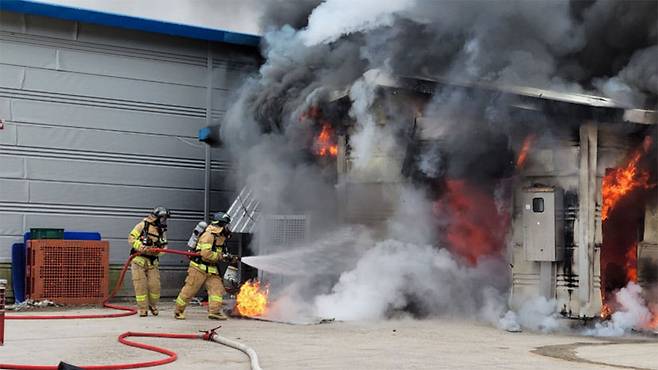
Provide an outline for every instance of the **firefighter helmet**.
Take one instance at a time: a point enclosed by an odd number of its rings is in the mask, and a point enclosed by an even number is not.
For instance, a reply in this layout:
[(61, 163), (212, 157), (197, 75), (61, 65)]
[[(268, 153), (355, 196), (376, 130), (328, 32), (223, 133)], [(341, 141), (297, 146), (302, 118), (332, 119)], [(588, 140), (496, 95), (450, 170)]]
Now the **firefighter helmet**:
[(155, 208), (151, 211), (151, 214), (159, 219), (165, 219), (170, 217), (171, 216), (170, 212), (167, 208), (160, 206)]
[(231, 219), (229, 215), (223, 212), (217, 212), (213, 214), (212, 214), (210, 218), (211, 224), (219, 225), (222, 226), (230, 223)]

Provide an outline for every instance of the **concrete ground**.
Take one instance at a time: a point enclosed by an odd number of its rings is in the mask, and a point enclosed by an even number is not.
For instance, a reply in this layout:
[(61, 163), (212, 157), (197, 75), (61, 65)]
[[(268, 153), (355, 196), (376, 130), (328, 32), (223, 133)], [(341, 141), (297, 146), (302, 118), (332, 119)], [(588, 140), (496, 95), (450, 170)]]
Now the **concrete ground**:
[[(264, 369), (531, 369), (586, 369), (621, 368), (658, 369), (658, 338), (643, 337), (606, 340), (585, 337), (528, 333), (508, 333), (479, 323), (445, 320), (400, 320), (377, 322), (338, 322), (314, 325), (292, 325), (234, 318), (225, 322), (209, 321), (200, 306), (189, 307), (186, 321), (173, 320), (173, 306), (165, 305), (159, 317), (140, 318), (136, 316), (112, 319), (76, 320), (14, 320), (6, 322), (5, 345), (0, 348), (0, 363), (18, 363), (38, 365), (55, 365), (61, 360), (77, 365), (106, 364), (160, 359), (163, 355), (125, 346), (117, 342), (118, 335), (124, 331), (191, 333), (221, 325), (220, 334), (255, 348)], [(158, 368), (165, 369), (249, 369), (247, 356), (238, 351), (215, 343), (197, 340), (134, 338), (134, 340), (171, 349), (178, 353), (178, 361)], [(99, 309), (66, 310), (66, 314), (108, 312)]]

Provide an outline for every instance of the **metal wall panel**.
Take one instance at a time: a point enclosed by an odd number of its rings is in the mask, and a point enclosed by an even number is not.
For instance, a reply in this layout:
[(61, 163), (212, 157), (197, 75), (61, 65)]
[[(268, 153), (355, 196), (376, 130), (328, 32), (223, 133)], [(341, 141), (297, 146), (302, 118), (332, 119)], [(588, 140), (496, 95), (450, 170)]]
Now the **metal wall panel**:
[[(83, 96), (87, 96), (125, 101), (152, 103), (197, 108), (204, 106), (205, 88), (188, 86), (104, 76), (83, 74), (45, 69), (26, 68), (24, 81), (21, 82), (24, 90)], [(0, 73), (5, 73), (1, 67)]]
[(94, 128), (111, 131), (147, 133), (195, 138), (198, 130), (206, 125), (202, 114), (189, 116), (174, 115), (155, 109), (140, 109), (117, 105), (105, 105), (87, 101), (79, 100), (74, 103), (65, 103), (66, 97), (59, 101), (49, 101), (47, 97), (42, 97), (40, 102), (29, 96), (29, 99), (12, 99), (11, 104), (12, 121), (53, 126), (63, 126), (81, 128)]
[(4, 235), (16, 235), (22, 233), (23, 223), (23, 214), (2, 214), (2, 223), (0, 223), (0, 233)]
[(0, 155), (0, 178), (24, 178), (25, 174), (25, 159), (20, 157), (16, 157), (10, 156)]
[[(4, 65), (0, 65), (0, 87), (5, 88), (11, 88), (20, 89), (21, 85), (24, 75), (24, 68)], [(0, 54), (1, 55), (5, 53), (4, 49)]]
[[(0, 33), (0, 50), (3, 50), (0, 54), (0, 62), (8, 65), (41, 68), (57, 68), (57, 49), (53, 48), (47, 48), (36, 45), (24, 44), (17, 43), (4, 40)], [(22, 70), (24, 68), (14, 67), (10, 67)], [(9, 69), (9, 66), (4, 66), (4, 69)]]
[(206, 68), (202, 66), (189, 65), (185, 69), (181, 69), (179, 63), (143, 58), (127, 58), (120, 56), (105, 55), (72, 50), (63, 50), (60, 54), (61, 59), (60, 70), (104, 75), (127, 78), (135, 78), (152, 81), (202, 87), (205, 89), (206, 82), (205, 75)]
[[(4, 119), (11, 119), (11, 101), (8, 99), (0, 97), (0, 116)], [(0, 140), (2, 140), (1, 137)]]
[[(98, 231), (111, 243), (110, 254), (111, 263), (122, 263), (128, 255), (127, 235), (152, 206), (163, 205), (172, 208), (173, 216), (169, 226), (169, 238), (172, 248), (183, 249), (192, 228), (203, 215), (204, 146), (196, 140), (198, 130), (206, 125), (207, 42), (7, 12), (1, 12), (0, 20), (0, 118), (5, 119), (5, 128), (0, 131), (0, 263), (9, 261), (11, 243), (22, 241), (22, 234), (30, 228), (60, 228), (83, 231)], [(259, 62), (255, 52), (244, 48), (213, 44), (212, 113), (219, 120), (225, 111), (229, 97), (247, 76), (257, 70)], [(226, 208), (235, 193), (227, 180), (231, 167), (222, 151), (213, 150), (211, 206), (213, 210)], [(166, 255), (161, 261), (172, 277), (164, 281), (163, 292), (176, 293), (188, 258)], [(174, 282), (176, 286), (167, 286), (167, 280)]]
[(26, 180), (20, 180), (6, 179), (0, 178), (0, 201), (23, 202), (28, 202), (28, 188)]
[(165, 54), (171, 54), (179, 58), (187, 57), (187, 59), (194, 61), (201, 65), (205, 65), (207, 53), (205, 47), (208, 43), (205, 41), (179, 37), (171, 37), (160, 34), (141, 32), (126, 29), (116, 28), (110, 28), (102, 25), (86, 24), (79, 24), (77, 39), (79, 41), (118, 47), (135, 49), (144, 52), (155, 52)]
[[(6, 125), (2, 131), (0, 133), (0, 145), (4, 144), (15, 145), (17, 144), (17, 127), (14, 125)], [(3, 117), (1, 110), (0, 111), (0, 117)]]
[[(40, 126), (30, 124), (11, 126), (18, 135), (17, 144), (25, 147), (46, 148), (66, 150), (71, 149), (78, 151), (100, 152), (131, 155), (137, 161), (141, 160), (144, 155), (164, 157), (171, 154), (171, 147), (177, 147), (177, 158), (194, 159), (201, 163), (200, 160), (203, 156), (204, 144), (195, 139), (160, 135), (132, 133), (130, 136), (131, 140), (126, 140), (126, 132), (89, 129), (65, 128), (58, 127)], [(6, 144), (2, 140), (4, 133), (0, 138), (0, 144)]]

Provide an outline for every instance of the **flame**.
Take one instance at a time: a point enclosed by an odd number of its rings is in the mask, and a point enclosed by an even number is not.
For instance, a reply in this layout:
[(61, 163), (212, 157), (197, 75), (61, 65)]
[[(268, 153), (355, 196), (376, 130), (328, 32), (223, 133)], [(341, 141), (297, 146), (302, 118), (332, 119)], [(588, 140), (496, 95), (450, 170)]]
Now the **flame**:
[(527, 159), (527, 157), (532, 145), (537, 137), (533, 134), (529, 134), (524, 140), (516, 162), (516, 168), (523, 168)]
[(603, 240), (600, 257), (601, 269), (602, 318), (609, 318), (611, 314), (615, 312), (615, 307), (610, 303), (614, 301), (614, 292), (632, 282), (638, 282), (638, 270), (637, 266), (638, 241), (637, 232), (644, 209), (643, 203), (644, 191), (652, 188), (656, 184), (649, 184), (650, 174), (640, 167), (640, 162), (644, 154), (648, 152), (652, 144), (651, 138), (647, 137), (639, 148), (631, 152), (625, 163), (620, 167), (607, 170), (602, 182), (602, 208), (601, 212)]
[(299, 118), (300, 123), (302, 123), (306, 120), (315, 120), (321, 117), (322, 115), (322, 110), (317, 106), (310, 106), (306, 111), (302, 112), (302, 113)]
[(254, 317), (265, 315), (268, 304), (268, 300), (269, 290), (267, 286), (262, 289), (260, 282), (256, 280), (251, 280), (242, 285), (236, 299), (236, 307), (241, 316)]
[(330, 123), (324, 122), (322, 126), (322, 129), (318, 136), (315, 138), (314, 145), (314, 150), (317, 155), (322, 156), (327, 156), (336, 157), (338, 152), (338, 148), (333, 135), (333, 131)]
[(651, 320), (648, 324), (648, 328), (656, 330), (658, 330), (658, 305), (654, 305), (653, 307), (652, 314), (653, 315)]
[(639, 168), (638, 165), (642, 157), (649, 149), (652, 143), (651, 138), (647, 136), (644, 141), (642, 147), (633, 152), (625, 166), (614, 169), (610, 171), (604, 176), (602, 186), (602, 196), (603, 200), (602, 211), (602, 221), (606, 221), (611, 211), (619, 201), (627, 194), (637, 189), (649, 189), (654, 186), (648, 183), (650, 177), (648, 172)]
[(472, 265), (477, 264), (478, 257), (499, 254), (504, 248), (510, 218), (506, 212), (500, 210), (494, 197), (488, 194), (463, 180), (447, 180), (447, 191), (435, 205), (435, 210), (447, 217), (449, 221), (446, 232), (446, 239), (451, 250), (455, 253), (463, 257)]
[(600, 318), (603, 320), (608, 320), (611, 318), (613, 311), (613, 310), (609, 304), (606, 303), (602, 305), (602, 306), (600, 314)]
[(625, 259), (626, 277), (629, 282), (637, 282), (638, 273), (637, 268), (637, 241), (628, 249), (625, 255)]

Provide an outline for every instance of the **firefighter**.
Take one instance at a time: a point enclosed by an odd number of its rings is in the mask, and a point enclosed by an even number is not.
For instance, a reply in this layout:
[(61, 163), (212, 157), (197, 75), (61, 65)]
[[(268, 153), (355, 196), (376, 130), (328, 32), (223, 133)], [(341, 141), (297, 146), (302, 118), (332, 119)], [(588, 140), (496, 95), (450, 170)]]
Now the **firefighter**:
[(155, 207), (149, 215), (137, 224), (130, 233), (128, 238), (131, 249), (130, 254), (140, 254), (132, 259), (131, 266), (132, 279), (140, 318), (148, 316), (148, 309), (155, 317), (159, 313), (158, 308), (161, 286), (159, 268), (159, 255), (163, 253), (149, 252), (150, 248), (167, 248), (167, 240), (166, 236), (167, 224), (167, 220), (170, 216), (169, 210), (164, 207)]
[(227, 316), (221, 310), (223, 295), (225, 291), (216, 263), (222, 258), (222, 248), (227, 239), (231, 237), (228, 225), (231, 221), (230, 216), (222, 212), (217, 212), (210, 217), (210, 224), (198, 239), (195, 250), (202, 257), (193, 257), (190, 262), (185, 283), (176, 300), (175, 319), (185, 320), (184, 311), (191, 298), (195, 296), (204, 283), (208, 294), (208, 318), (216, 320), (226, 320)]

